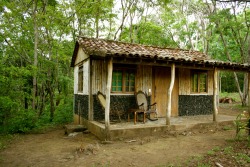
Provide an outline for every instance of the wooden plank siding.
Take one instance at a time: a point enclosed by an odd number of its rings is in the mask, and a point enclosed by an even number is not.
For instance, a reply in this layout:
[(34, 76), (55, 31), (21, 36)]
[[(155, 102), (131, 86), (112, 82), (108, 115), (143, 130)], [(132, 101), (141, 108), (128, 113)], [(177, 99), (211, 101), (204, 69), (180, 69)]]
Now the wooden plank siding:
[[(100, 91), (105, 94), (106, 87), (107, 81), (107, 63), (101, 60), (93, 60), (92, 63), (92, 93), (95, 94), (99, 91)], [(148, 89), (151, 89), (152, 91), (152, 66), (140, 65), (138, 65), (136, 71), (136, 80), (135, 91), (137, 91), (141, 90), (147, 93), (148, 93)]]
[[(192, 95), (191, 90), (191, 69), (183, 68), (184, 69), (179, 69), (179, 95)], [(207, 93), (205, 94), (209, 95), (213, 95), (213, 70), (208, 70), (208, 71), (207, 75), (208, 73), (207, 88)]]
[(140, 90), (147, 93), (147, 95), (150, 88), (152, 93), (152, 66), (140, 65), (137, 66), (136, 83), (136, 90), (134, 91), (138, 91)]
[(102, 92), (104, 95), (106, 90), (107, 84), (107, 63), (105, 61), (99, 60), (93, 60), (92, 63), (92, 92), (93, 94), (97, 94), (98, 91)]
[(191, 70), (189, 69), (179, 69), (179, 95), (190, 95), (190, 94), (191, 88), (190, 90), (191, 84), (190, 85)]
[(213, 95), (213, 85), (214, 75), (214, 71), (210, 70), (208, 72), (208, 95)]

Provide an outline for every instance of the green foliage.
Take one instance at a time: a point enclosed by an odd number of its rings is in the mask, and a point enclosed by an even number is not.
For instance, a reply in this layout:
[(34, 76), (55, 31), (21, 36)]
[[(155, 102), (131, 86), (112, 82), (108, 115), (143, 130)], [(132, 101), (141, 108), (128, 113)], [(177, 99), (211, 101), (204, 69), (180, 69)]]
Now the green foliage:
[[(238, 92), (234, 78), (234, 74), (231, 72), (227, 72), (223, 71), (221, 72), (220, 73), (221, 83), (226, 83), (221, 85), (221, 91), (224, 92), (230, 92), (228, 93), (234, 92)], [(235, 73), (237, 74), (239, 82), (241, 89), (241, 90), (243, 89), (244, 81), (244, 73), (240, 72)]]
[(133, 32), (132, 37), (131, 37), (130, 37), (131, 29), (129, 28), (125, 28), (121, 35), (121, 40), (128, 42), (131, 42), (131, 38), (132, 38), (133, 41), (133, 42), (142, 44), (146, 45), (150, 45), (166, 47), (166, 46), (171, 47), (169, 46), (175, 45), (170, 41), (172, 40), (168, 37), (166, 35), (164, 32), (163, 27), (159, 25), (152, 20), (153, 21), (144, 22), (138, 23), (140, 24), (134, 25), (132, 26)]
[(242, 153), (237, 153), (237, 156), (235, 158), (238, 163), (239, 164), (243, 166), (244, 166), (250, 163), (250, 159), (249, 155)]
[(206, 153), (209, 155), (214, 155), (215, 153), (215, 151), (211, 150), (210, 150)]
[[(178, 47), (186, 49), (194, 49), (208, 52), (213, 58), (221, 60), (228, 60), (226, 54), (227, 50), (231, 56), (233, 62), (246, 62), (247, 58), (247, 50), (249, 42), (243, 41), (249, 32), (248, 26), (250, 13), (249, 9), (234, 14), (230, 9), (218, 9), (212, 12), (208, 10), (208, 6), (213, 4), (206, 4), (202, 1), (179, 1), (171, 0), (143, 1), (141, 0), (135, 1), (129, 9), (129, 0), (123, 1), (125, 5), (117, 11), (113, 10), (117, 1), (109, 0), (96, 1), (98, 0), (86, 1), (79, 0), (71, 1), (62, 0), (38, 1), (36, 9), (34, 7), (36, 1), (24, 0), (21, 3), (16, 0), (11, 1), (2, 1), (0, 9), (1, 13), (0, 22), (0, 89), (0, 128), (1, 132), (9, 133), (24, 132), (50, 124), (60, 124), (72, 121), (72, 116), (73, 71), (70, 67), (71, 57), (77, 35), (80, 35), (113, 39), (118, 28), (118, 34), (121, 33), (121, 40), (149, 45), (154, 45), (166, 47)], [(222, 92), (235, 92), (236, 90), (233, 77), (231, 73), (222, 73), (222, 83), (226, 83), (221, 86)], [(37, 51), (38, 65), (34, 67), (34, 56)], [(238, 74), (240, 85), (243, 85), (243, 74)], [(221, 38), (221, 32), (227, 44), (225, 48)], [(35, 50), (35, 39), (36, 34), (38, 38), (38, 44)], [(121, 17), (124, 17), (125, 22), (121, 23)], [(37, 27), (37, 34), (34, 30), (35, 23)], [(37, 84), (33, 85), (34, 78), (36, 78)], [(35, 89), (35, 97), (32, 96)], [(158, 12), (150, 12), (154, 10)], [(128, 24), (129, 20), (132, 22)]]
[(62, 124), (69, 123), (73, 121), (73, 114), (72, 110), (73, 102), (73, 98), (74, 97), (70, 96), (66, 98), (65, 97), (62, 103), (58, 106), (55, 112), (55, 117), (53, 121), (56, 124)]
[(225, 154), (231, 155), (232, 154), (234, 149), (233, 148), (232, 146), (227, 146), (229, 147), (224, 148), (224, 150), (223, 150)]
[(244, 112), (240, 114), (237, 116), (235, 121), (234, 122), (236, 126), (236, 137), (238, 140), (241, 139), (246, 132), (247, 132), (249, 136), (250, 132), (249, 134), (250, 121), (250, 117), (249, 117), (247, 112), (245, 110)]

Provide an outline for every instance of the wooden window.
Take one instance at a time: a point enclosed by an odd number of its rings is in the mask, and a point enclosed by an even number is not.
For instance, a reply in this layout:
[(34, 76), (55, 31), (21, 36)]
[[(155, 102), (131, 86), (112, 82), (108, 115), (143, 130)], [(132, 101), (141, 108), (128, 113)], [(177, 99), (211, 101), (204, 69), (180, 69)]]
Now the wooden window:
[(83, 66), (79, 66), (78, 75), (78, 92), (83, 92)]
[(112, 76), (112, 92), (121, 92), (125, 93), (134, 92), (135, 88), (135, 69), (121, 68), (114, 68)]
[(197, 93), (203, 93), (207, 92), (207, 72), (205, 71), (194, 71), (193, 70), (191, 79), (192, 83), (191, 81), (192, 87), (192, 91), (190, 92)]

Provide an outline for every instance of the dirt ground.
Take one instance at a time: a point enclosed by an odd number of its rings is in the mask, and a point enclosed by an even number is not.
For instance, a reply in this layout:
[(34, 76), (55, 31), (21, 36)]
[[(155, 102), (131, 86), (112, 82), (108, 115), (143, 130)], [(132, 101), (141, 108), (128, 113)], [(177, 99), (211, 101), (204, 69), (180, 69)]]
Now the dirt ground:
[[(80, 133), (69, 136), (64, 135), (64, 128), (58, 128), (42, 134), (36, 134), (20, 135), (14, 139), (8, 147), (0, 152), (0, 166), (6, 167), (19, 166), (57, 167), (78, 166), (94, 167), (99, 166), (121, 167), (160, 166), (187, 166), (185, 164), (190, 160), (205, 155), (210, 150), (216, 147), (222, 147), (228, 142), (226, 141), (235, 138), (235, 129), (224, 130), (222, 129), (216, 131), (210, 130), (203, 131), (197, 130), (178, 133), (169, 133), (165, 135), (157, 136), (152, 136), (114, 141), (111, 143), (104, 143), (91, 134), (89, 133)], [(233, 111), (232, 114), (237, 114)]]

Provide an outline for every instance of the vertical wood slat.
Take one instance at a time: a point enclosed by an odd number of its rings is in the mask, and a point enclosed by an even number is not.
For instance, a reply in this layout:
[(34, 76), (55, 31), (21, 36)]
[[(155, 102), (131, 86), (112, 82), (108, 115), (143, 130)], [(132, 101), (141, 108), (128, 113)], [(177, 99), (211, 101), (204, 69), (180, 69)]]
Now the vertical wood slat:
[(138, 65), (137, 67), (136, 80), (136, 91), (142, 90), (143, 91), (142, 89), (143, 87), (142, 75), (143, 71), (143, 66), (142, 65)]
[(152, 66), (140, 65), (139, 64), (137, 68), (136, 79), (136, 91), (142, 90), (140, 91), (147, 92), (148, 94), (148, 89), (151, 89), (152, 91)]
[(214, 73), (213, 82), (214, 80), (213, 85), (213, 121), (216, 122), (217, 122), (218, 110), (217, 106), (217, 102), (218, 90), (217, 91), (218, 87), (218, 69), (216, 68), (214, 69)]
[(107, 76), (107, 66), (106, 62), (98, 60), (93, 60), (92, 64), (93, 64), (92, 74), (93, 72), (92, 80), (93, 78), (92, 83), (92, 91), (93, 89), (92, 93), (95, 94), (99, 91), (103, 93), (104, 95), (106, 90)]
[(110, 122), (109, 118), (110, 112), (110, 97), (111, 87), (112, 77), (113, 65), (112, 60), (111, 58), (108, 62), (108, 73), (107, 78), (106, 95), (106, 99), (105, 116), (105, 135), (106, 135), (105, 137), (108, 141), (110, 138)]
[(179, 95), (189, 95), (190, 93), (190, 89), (191, 85), (190, 82), (190, 69), (179, 69)]
[[(213, 71), (209, 70), (208, 72), (207, 85), (208, 83), (207, 88), (208, 90), (207, 91), (208, 95), (213, 95), (213, 84), (214, 78), (213, 80), (214, 75), (213, 77), (214, 74)], [(218, 77), (218, 72), (217, 75)], [(218, 81), (217, 82), (218, 84)]]
[(171, 66), (171, 78), (170, 85), (168, 91), (168, 96), (167, 94), (168, 98), (168, 105), (166, 115), (166, 125), (170, 125), (171, 109), (171, 103), (172, 99), (171, 101), (172, 95), (172, 91), (174, 86), (175, 78), (175, 65), (174, 62)]

